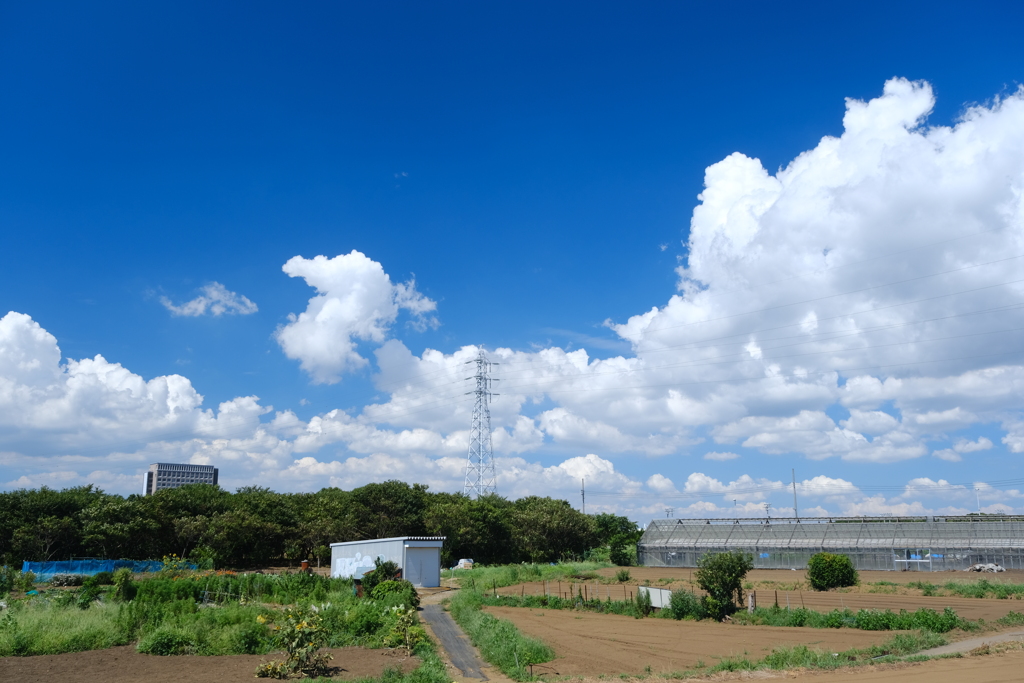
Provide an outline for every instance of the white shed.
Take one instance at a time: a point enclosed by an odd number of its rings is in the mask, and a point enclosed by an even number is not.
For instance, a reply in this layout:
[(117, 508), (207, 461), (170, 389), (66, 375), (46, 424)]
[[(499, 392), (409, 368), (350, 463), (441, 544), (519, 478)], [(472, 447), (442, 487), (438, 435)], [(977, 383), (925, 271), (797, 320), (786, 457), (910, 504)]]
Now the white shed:
[(331, 544), (331, 576), (338, 578), (360, 578), (375, 567), (375, 559), (395, 562), (402, 570), (403, 578), (420, 587), (439, 587), (440, 583), (441, 550), (445, 537), (397, 537), (391, 538), (365, 540)]

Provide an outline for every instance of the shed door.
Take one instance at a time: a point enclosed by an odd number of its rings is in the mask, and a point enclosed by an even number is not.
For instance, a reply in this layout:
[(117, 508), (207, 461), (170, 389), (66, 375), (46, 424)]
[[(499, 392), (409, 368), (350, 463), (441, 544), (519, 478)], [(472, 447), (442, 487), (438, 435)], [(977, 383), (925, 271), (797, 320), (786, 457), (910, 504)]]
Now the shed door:
[(439, 550), (435, 548), (406, 548), (406, 566), (404, 570), (404, 577), (416, 586), (427, 587), (435, 587), (440, 585), (439, 560)]

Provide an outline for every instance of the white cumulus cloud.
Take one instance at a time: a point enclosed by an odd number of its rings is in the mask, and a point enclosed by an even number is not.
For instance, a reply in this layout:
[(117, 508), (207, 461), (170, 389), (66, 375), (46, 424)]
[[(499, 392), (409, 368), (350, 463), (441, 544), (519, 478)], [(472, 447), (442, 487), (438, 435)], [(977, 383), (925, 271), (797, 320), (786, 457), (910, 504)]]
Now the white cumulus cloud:
[(258, 312), (258, 306), (245, 296), (228, 290), (225, 286), (216, 281), (201, 288), (201, 294), (193, 299), (177, 306), (166, 295), (160, 298), (161, 304), (175, 316), (196, 317), (206, 315), (217, 317), (225, 314), (232, 315), (248, 315)]
[(290, 315), (289, 322), (277, 330), (276, 338), (286, 355), (297, 361), (316, 383), (337, 383), (344, 373), (365, 366), (368, 362), (357, 350), (357, 341), (384, 342), (387, 332), (403, 309), (414, 315), (414, 324), (421, 326), (436, 325), (436, 319), (428, 315), (436, 309), (436, 303), (418, 292), (413, 281), (394, 284), (381, 265), (354, 249), (351, 253), (330, 258), (321, 255), (308, 260), (297, 255), (284, 264), (283, 271), (291, 277), (301, 277), (317, 291), (304, 312)]

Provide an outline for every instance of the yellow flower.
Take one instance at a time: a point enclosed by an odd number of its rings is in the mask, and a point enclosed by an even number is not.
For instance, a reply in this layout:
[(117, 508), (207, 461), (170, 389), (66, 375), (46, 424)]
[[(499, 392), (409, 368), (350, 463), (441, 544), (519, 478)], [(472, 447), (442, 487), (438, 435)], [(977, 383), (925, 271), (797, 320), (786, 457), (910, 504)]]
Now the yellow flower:
[(263, 615), (258, 615), (256, 619), (257, 622), (261, 624), (265, 624), (267, 620)]

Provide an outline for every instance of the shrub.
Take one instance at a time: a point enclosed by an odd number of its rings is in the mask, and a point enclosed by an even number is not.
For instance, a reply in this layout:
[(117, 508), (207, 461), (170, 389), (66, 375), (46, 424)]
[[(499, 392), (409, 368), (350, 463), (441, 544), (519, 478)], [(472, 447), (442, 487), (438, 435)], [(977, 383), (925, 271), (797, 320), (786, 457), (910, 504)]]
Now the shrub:
[(404, 604), (414, 608), (418, 607), (420, 603), (416, 590), (412, 583), (406, 580), (388, 580), (380, 583), (373, 588), (369, 596), (375, 600), (383, 600), (391, 596), (399, 596)]
[(29, 571), (27, 572), (23, 572), (16, 575), (14, 583), (16, 588), (21, 591), (26, 592), (31, 591), (36, 580), (36, 576), (33, 572)]
[(375, 559), (375, 569), (363, 575), (362, 580), (364, 595), (371, 595), (374, 588), (380, 583), (390, 580), (394, 580), (399, 575), (399, 567), (395, 562), (389, 561), (382, 561), (379, 557)]
[(15, 584), (15, 580), (17, 573), (15, 569), (6, 565), (2, 565), (0, 568), (0, 597), (6, 596), (13, 588)]
[[(331, 658), (330, 654), (319, 653), (320, 648), (326, 645), (330, 634), (324, 626), (322, 617), (316, 611), (297, 608), (287, 608), (283, 615), (273, 615), (277, 622), (274, 627), (277, 644), (286, 652), (286, 659), (282, 662), (272, 662), (260, 665), (255, 672), (257, 677), (285, 678), (290, 674), (299, 674), (309, 677), (324, 676), (328, 671), (328, 662)], [(271, 620), (261, 615), (256, 619), (260, 623), (267, 623)]]
[(631, 577), (631, 572), (627, 569), (623, 569), (618, 571), (617, 570), (615, 577), (617, 582), (624, 583), (629, 581)]
[(700, 619), (705, 616), (701, 602), (693, 593), (683, 590), (677, 590), (672, 592), (668, 611), (674, 619), (680, 620), (686, 618)]
[(858, 585), (859, 580), (858, 574), (854, 567), (851, 559), (845, 555), (823, 552), (813, 555), (808, 562), (808, 581), (813, 589), (819, 591), (829, 590), (834, 588)]
[(113, 576), (111, 572), (103, 571), (86, 578), (82, 581), (82, 585), (87, 586), (96, 586), (113, 585)]
[(126, 603), (133, 600), (137, 592), (137, 588), (131, 570), (127, 568), (120, 568), (113, 573), (112, 577), (112, 581), (115, 588), (113, 594), (116, 599)]
[(137, 648), (140, 653), (164, 656), (174, 655), (193, 654), (197, 652), (199, 644), (195, 634), (180, 628), (164, 626), (155, 630), (143, 638), (139, 643)]
[(609, 545), (609, 560), (614, 564), (618, 566), (631, 566), (635, 564), (636, 549), (633, 536), (628, 534), (621, 534), (612, 538)]
[(74, 574), (54, 574), (50, 581), (50, 585), (57, 587), (73, 587), (83, 585), (84, 580), (82, 575)]
[(743, 579), (753, 567), (753, 559), (750, 554), (739, 552), (727, 552), (723, 553), (707, 553), (699, 558), (696, 576), (697, 583), (707, 594), (701, 602), (707, 615), (720, 620), (735, 610), (735, 605), (743, 603)]
[(648, 616), (653, 611), (651, 596), (649, 591), (642, 591), (638, 590), (635, 599), (636, 607), (637, 611), (636, 618), (640, 618)]

